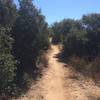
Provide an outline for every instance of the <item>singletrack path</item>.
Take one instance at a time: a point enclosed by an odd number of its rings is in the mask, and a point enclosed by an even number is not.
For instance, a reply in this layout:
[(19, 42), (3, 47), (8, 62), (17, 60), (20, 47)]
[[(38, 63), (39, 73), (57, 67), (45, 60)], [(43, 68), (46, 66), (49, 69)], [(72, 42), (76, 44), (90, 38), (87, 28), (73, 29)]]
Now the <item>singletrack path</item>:
[[(91, 98), (96, 98), (98, 96), (100, 95), (100, 88), (96, 86), (92, 82), (85, 81), (87, 80), (82, 77), (78, 77), (77, 74), (79, 73), (75, 73), (72, 69), (62, 62), (61, 63), (57, 57), (57, 53), (58, 55), (60, 52), (59, 46), (51, 45), (51, 49), (49, 53), (47, 54), (48, 58), (48, 67), (44, 72), (43, 70), (43, 75), (41, 79), (39, 79), (35, 85), (33, 84), (28, 92), (18, 99), (19, 100), (100, 100), (100, 99), (93, 99)], [(96, 97), (94, 96), (96, 95)], [(66, 66), (68, 67), (65, 67)]]

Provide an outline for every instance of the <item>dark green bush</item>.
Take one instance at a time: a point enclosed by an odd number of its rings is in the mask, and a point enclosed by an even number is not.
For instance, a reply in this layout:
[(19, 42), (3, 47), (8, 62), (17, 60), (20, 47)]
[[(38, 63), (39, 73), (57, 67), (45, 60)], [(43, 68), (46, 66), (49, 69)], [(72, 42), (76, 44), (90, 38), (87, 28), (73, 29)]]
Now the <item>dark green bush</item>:
[(13, 84), (15, 75), (16, 65), (15, 67), (16, 61), (14, 59), (13, 55), (11, 54), (12, 46), (13, 39), (8, 35), (7, 36), (7, 32), (6, 28), (0, 28), (4, 30), (0, 30), (0, 93), (10, 93), (12, 90), (12, 86), (15, 84)]
[(18, 15), (19, 15), (16, 20), (16, 21), (13, 26), (12, 31), (12, 36), (14, 39), (13, 50), (13, 54), (15, 58), (16, 58), (19, 63), (17, 66), (17, 71), (16, 80), (17, 84), (19, 84), (23, 83), (24, 79), (23, 77), (25, 72), (29, 73), (32, 77), (36, 77), (35, 72), (36, 69), (37, 71), (37, 64), (36, 66), (37, 59), (39, 55), (42, 50), (46, 50), (47, 49), (49, 45), (48, 33), (48, 25), (45, 21), (45, 17), (41, 14), (41, 11), (36, 8), (33, 3), (32, 0), (21, 0), (19, 1), (20, 7), (18, 11)]
[(63, 43), (64, 47), (63, 52), (64, 56), (70, 56), (74, 54), (75, 55), (83, 56), (87, 56), (91, 58), (93, 58), (100, 55), (100, 14), (95, 14), (95, 13), (93, 14), (85, 15), (81, 18), (83, 19), (77, 20), (65, 19), (58, 23), (54, 23), (51, 28), (53, 32), (52, 31), (53, 35), (53, 42), (62, 43)]
[(74, 26), (74, 28), (70, 30), (70, 32), (67, 36), (64, 42), (64, 45), (63, 52), (66, 56), (70, 56), (74, 55), (83, 56), (86, 54), (86, 45), (88, 41), (88, 38), (85, 36), (87, 36), (87, 32), (84, 30), (78, 30), (77, 26), (76, 29)]

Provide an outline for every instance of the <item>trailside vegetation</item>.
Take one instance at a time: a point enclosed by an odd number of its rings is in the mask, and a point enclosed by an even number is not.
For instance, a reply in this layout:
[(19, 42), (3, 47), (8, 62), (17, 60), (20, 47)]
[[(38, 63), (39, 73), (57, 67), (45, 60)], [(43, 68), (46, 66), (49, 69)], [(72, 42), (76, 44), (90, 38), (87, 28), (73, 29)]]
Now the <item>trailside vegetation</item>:
[(75, 69), (84, 73), (88, 73), (92, 75), (92, 76), (96, 76), (97, 73), (100, 77), (100, 59), (100, 14), (96, 13), (92, 13), (94, 14), (83, 15), (83, 16), (80, 20), (66, 19), (63, 20), (59, 22), (55, 22), (51, 27), (53, 35), (53, 41), (51, 41), (55, 44), (59, 44), (60, 42), (63, 46), (62, 53), (62, 57), (68, 62), (70, 62)]
[(46, 21), (45, 22), (45, 17), (42, 15), (41, 10), (37, 9), (33, 3), (33, 0), (19, 0), (19, 6), (18, 10), (13, 0), (0, 0), (0, 97), (3, 96), (3, 97), (11, 95), (18, 95), (25, 87), (30, 80), (31, 79), (36, 79), (38, 70), (39, 70), (39, 66), (38, 64), (44, 61), (38, 61), (41, 59), (43, 52), (44, 51), (48, 49), (49, 45), (49, 34), (48, 25)]

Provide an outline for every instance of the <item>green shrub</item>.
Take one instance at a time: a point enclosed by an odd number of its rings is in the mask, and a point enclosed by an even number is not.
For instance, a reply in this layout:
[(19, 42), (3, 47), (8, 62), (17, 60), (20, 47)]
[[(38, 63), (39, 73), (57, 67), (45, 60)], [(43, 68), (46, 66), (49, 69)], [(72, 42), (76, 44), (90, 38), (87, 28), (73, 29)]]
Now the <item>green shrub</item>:
[(0, 92), (3, 93), (10, 93), (12, 90), (12, 84), (14, 81), (15, 74), (16, 66), (15, 67), (16, 61), (14, 59), (13, 55), (11, 54), (12, 46), (13, 39), (8, 35), (7, 36), (7, 32), (6, 28), (2, 28), (5, 30), (1, 30), (0, 33)]

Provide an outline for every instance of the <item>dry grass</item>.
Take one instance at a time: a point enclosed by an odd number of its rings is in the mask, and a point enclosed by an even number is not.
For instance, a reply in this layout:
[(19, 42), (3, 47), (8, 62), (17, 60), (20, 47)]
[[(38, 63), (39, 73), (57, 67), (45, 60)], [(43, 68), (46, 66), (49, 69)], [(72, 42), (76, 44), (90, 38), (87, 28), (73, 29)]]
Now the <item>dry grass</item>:
[(87, 59), (82, 58), (75, 56), (72, 57), (70, 57), (69, 60), (72, 67), (75, 68), (76, 71), (78, 71), (84, 75), (88, 76), (94, 79), (95, 82), (100, 81), (99, 77), (100, 79), (100, 58), (98, 58), (98, 57), (91, 61), (90, 61)]

